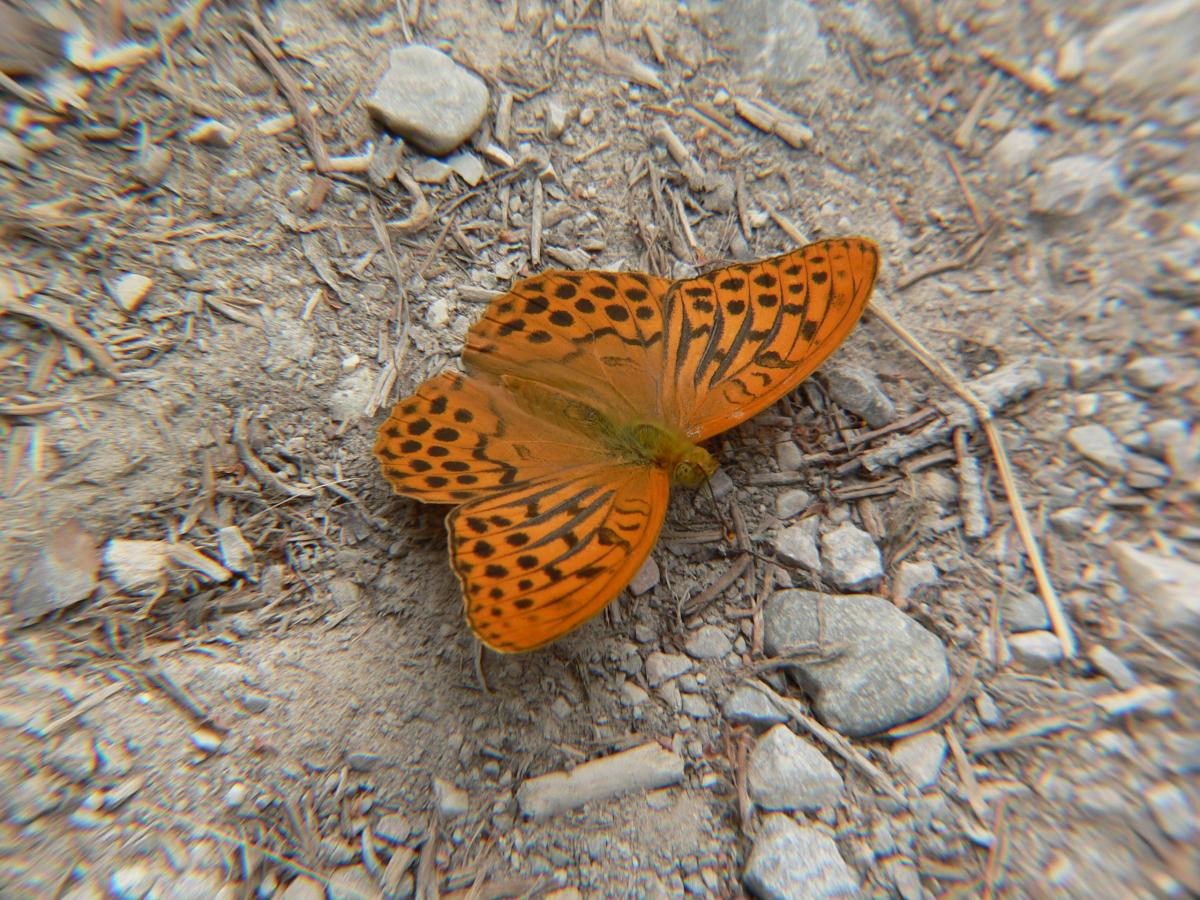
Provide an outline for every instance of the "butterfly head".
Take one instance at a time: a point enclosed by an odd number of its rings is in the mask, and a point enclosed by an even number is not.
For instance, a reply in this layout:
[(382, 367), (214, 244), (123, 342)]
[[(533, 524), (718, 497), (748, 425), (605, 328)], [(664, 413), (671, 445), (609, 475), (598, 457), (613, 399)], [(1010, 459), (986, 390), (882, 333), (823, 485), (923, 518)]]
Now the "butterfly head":
[(697, 487), (706, 482), (715, 472), (718, 466), (717, 462), (707, 451), (700, 447), (693, 445), (676, 464), (672, 473), (672, 480), (676, 483), (686, 487)]

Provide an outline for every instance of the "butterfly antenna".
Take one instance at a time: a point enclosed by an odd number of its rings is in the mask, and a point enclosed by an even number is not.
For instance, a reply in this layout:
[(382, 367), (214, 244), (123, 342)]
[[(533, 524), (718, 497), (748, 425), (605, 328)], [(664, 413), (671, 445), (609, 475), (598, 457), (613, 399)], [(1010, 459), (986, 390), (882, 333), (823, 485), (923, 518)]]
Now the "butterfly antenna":
[(711, 483), (711, 478), (706, 478), (704, 484), (717, 519), (720, 524), (723, 535), (727, 541), (732, 542), (736, 536), (734, 530), (725, 518), (715, 496)]

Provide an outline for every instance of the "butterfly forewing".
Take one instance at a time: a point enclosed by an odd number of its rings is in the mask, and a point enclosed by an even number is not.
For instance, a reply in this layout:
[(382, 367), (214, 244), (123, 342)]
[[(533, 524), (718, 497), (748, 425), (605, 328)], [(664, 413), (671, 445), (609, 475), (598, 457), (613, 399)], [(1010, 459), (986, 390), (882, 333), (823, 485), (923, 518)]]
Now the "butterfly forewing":
[(670, 484), (664, 471), (650, 466), (606, 466), (574, 471), (569, 477), (543, 479), (474, 500), (455, 509), (447, 519), (453, 565), (462, 585), (469, 622), (480, 639), (498, 651), (511, 652), (531, 650), (563, 636), (598, 613), (631, 580), (653, 548), (664, 519)]
[(693, 440), (703, 440), (736, 425), (778, 400), (808, 376), (842, 341), (864, 311), (877, 273), (877, 246), (863, 238), (851, 238), (819, 242), (767, 260), (715, 270), (696, 278), (671, 284), (665, 303), (667, 394), (662, 405)]
[(509, 374), (542, 382), (585, 399), (624, 418), (634, 419), (657, 415), (661, 394), (663, 328), (661, 299), (668, 285), (666, 280), (636, 273), (549, 271), (515, 284), (508, 293), (492, 301), (483, 317), (470, 329), (463, 353), (464, 366), (470, 374), (494, 378)]
[(602, 463), (609, 459), (602, 448), (587, 441), (579, 434), (525, 413), (503, 388), (453, 372), (445, 372), (424, 383), (415, 394), (397, 404), (379, 432), (374, 452), (395, 492), (429, 503), (460, 503), (485, 493), (553, 474), (559, 475), (576, 466)]

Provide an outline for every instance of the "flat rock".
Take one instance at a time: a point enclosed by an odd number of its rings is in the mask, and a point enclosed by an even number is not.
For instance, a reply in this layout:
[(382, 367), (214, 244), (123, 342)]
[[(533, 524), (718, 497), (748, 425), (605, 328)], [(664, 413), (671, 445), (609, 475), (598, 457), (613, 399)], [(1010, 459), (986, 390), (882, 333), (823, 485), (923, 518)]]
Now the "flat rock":
[(325, 887), (317, 880), (308, 876), (300, 875), (290, 883), (282, 895), (282, 900), (326, 900)]
[(1162, 2), (1140, 4), (1115, 17), (1092, 35), (1085, 45), (1083, 83), (1107, 104), (1129, 105), (1141, 100), (1141, 109), (1152, 98), (1174, 95), (1200, 93), (1200, 58), (1196, 53), (1195, 35), (1200, 34), (1200, 7), (1192, 0), (1162, 0)]
[(849, 521), (821, 537), (822, 572), (843, 590), (865, 589), (876, 585), (883, 576), (882, 561), (879, 550), (871, 536)]
[(921, 588), (937, 584), (939, 580), (939, 574), (935, 565), (930, 561), (916, 561), (906, 560), (898, 566), (893, 582), (893, 597), (897, 603), (904, 604), (914, 596)]
[(1174, 368), (1170, 360), (1163, 357), (1153, 356), (1143, 356), (1132, 361), (1125, 367), (1125, 376), (1127, 381), (1135, 387), (1147, 390), (1157, 390), (1167, 386), (1174, 380), (1175, 376)]
[(947, 749), (947, 741), (939, 731), (932, 730), (896, 742), (891, 749), (892, 757), (897, 764), (912, 780), (920, 788), (929, 787), (936, 783), (944, 761)]
[(1027, 669), (1034, 672), (1045, 671), (1063, 660), (1063, 649), (1058, 638), (1051, 631), (1029, 631), (1023, 633), (1011, 635), (1008, 640), (1010, 649), (1015, 659)]
[(884, 392), (876, 375), (868, 370), (857, 366), (842, 363), (823, 367), (821, 371), (828, 383), (831, 398), (842, 408), (860, 417), (874, 430), (892, 423), (896, 416), (896, 410), (893, 402)]
[(1200, 570), (1200, 566), (1182, 557), (1169, 557), (1145, 552), (1124, 541), (1111, 543), (1109, 550), (1116, 563), (1119, 576), (1125, 587), (1147, 605), (1153, 613), (1150, 621), (1157, 630), (1165, 632), (1178, 628), (1200, 631)]
[(633, 790), (651, 790), (677, 783), (683, 779), (684, 767), (682, 758), (654, 742), (585, 763), (568, 772), (556, 772), (526, 780), (517, 790), (517, 801), (524, 815), (542, 821), (564, 811), (580, 808), (590, 802), (611, 798)]
[(75, 783), (85, 782), (97, 771), (98, 763), (93, 736), (88, 732), (80, 730), (69, 734), (45, 754), (45, 762), (52, 768)]
[(661, 576), (660, 569), (653, 556), (649, 556), (634, 576), (629, 585), (630, 592), (635, 596), (641, 596), (649, 592), (659, 583)]
[(414, 44), (392, 50), (389, 59), (389, 68), (366, 103), (367, 110), (385, 127), (423, 151), (438, 156), (448, 154), (470, 137), (480, 125), (487, 111), (489, 96), (486, 84), (476, 75), (453, 61), (449, 56), (431, 47)]
[(716, 625), (703, 625), (689, 636), (684, 648), (686, 653), (694, 659), (706, 660), (723, 658), (732, 652), (732, 642)]
[(382, 900), (383, 894), (363, 865), (352, 865), (336, 869), (330, 877), (327, 886), (328, 900)]
[(785, 88), (818, 77), (825, 67), (828, 53), (816, 12), (810, 4), (801, 0), (731, 0), (718, 6), (721, 25), (738, 37), (739, 63), (743, 71), (766, 80), (776, 87)]
[(653, 651), (647, 658), (645, 666), (647, 681), (651, 687), (656, 687), (664, 682), (677, 677), (691, 670), (692, 662), (685, 656), (677, 654), (666, 654), (659, 651)]
[(1120, 194), (1121, 184), (1114, 162), (1087, 155), (1061, 157), (1049, 163), (1036, 179), (1030, 203), (1032, 212), (1049, 217), (1069, 218), (1085, 214), (1095, 209), (1105, 200)]
[(1041, 598), (1027, 591), (1013, 590), (1003, 595), (1001, 602), (1002, 620), (1011, 632), (1024, 632), (1047, 629), (1050, 625), (1048, 613)]
[(1099, 425), (1085, 425), (1069, 429), (1067, 433), (1067, 440), (1079, 454), (1107, 471), (1119, 473), (1126, 469), (1126, 452), (1111, 432)]
[(746, 890), (764, 900), (790, 900), (846, 898), (860, 897), (859, 884), (840, 855), (834, 840), (820, 828), (802, 826), (786, 815), (774, 814), (766, 817), (752, 847), (743, 877)]
[(993, 146), (988, 155), (988, 159), (993, 168), (1011, 181), (1016, 182), (1028, 175), (1031, 164), (1037, 153), (1043, 133), (1032, 128), (1013, 128)]
[(805, 510), (812, 501), (812, 496), (809, 492), (799, 488), (795, 488), (784, 491), (776, 497), (776, 514), (782, 521), (794, 516)]
[(759, 691), (747, 685), (740, 685), (727, 695), (722, 705), (722, 711), (727, 720), (735, 724), (748, 724), (763, 727), (785, 722), (788, 717), (781, 712)]
[(857, 737), (881, 731), (929, 712), (946, 698), (951, 684), (946, 649), (936, 637), (885, 599), (874, 595), (825, 595), (811, 591), (794, 589), (777, 592), (768, 600), (765, 610), (765, 647), (770, 656), (786, 655), (796, 647), (815, 644), (819, 638), (843, 650), (834, 660), (798, 663), (793, 670), (822, 721), (845, 734)]
[(841, 776), (823, 754), (794, 733), (786, 725), (780, 724), (773, 727), (758, 740), (750, 756), (747, 774), (750, 798), (760, 807), (771, 810), (801, 810), (812, 811), (834, 803), (843, 791), (844, 786)]
[(1186, 844), (1193, 844), (1200, 832), (1200, 820), (1186, 793), (1178, 786), (1169, 782), (1161, 782), (1149, 788), (1145, 794), (1146, 803), (1160, 828), (1171, 839)]
[(791, 525), (779, 532), (774, 541), (776, 554), (784, 561), (813, 572), (819, 572), (821, 568), (821, 558), (818, 544), (819, 534), (819, 520), (815, 517), (810, 517)]
[(1088, 659), (1096, 670), (1110, 679), (1119, 690), (1130, 690), (1138, 684), (1138, 678), (1128, 663), (1104, 646), (1097, 644), (1088, 649)]
[(448, 781), (440, 778), (433, 778), (433, 785), (435, 804), (440, 815), (449, 820), (465, 814), (469, 808), (469, 800), (467, 792)]
[(79, 602), (89, 597), (97, 585), (100, 565), (100, 555), (95, 539), (77, 519), (70, 519), (49, 533), (11, 596), (12, 610), (22, 621), (29, 621)]

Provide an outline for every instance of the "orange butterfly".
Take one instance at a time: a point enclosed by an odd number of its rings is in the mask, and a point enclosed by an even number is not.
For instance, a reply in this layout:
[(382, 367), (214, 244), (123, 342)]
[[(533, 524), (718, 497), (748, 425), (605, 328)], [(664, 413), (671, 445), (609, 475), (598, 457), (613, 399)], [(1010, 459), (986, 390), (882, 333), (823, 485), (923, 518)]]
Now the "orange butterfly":
[(462, 358), (466, 375), (444, 371), (397, 405), (379, 433), (374, 450), (395, 492), (421, 501), (454, 505), (447, 518), (451, 559), (464, 593), (467, 618), (480, 640), (500, 652), (522, 652), (544, 646), (592, 618), (628, 584), (652, 550), (665, 518), (671, 482), (697, 487), (716, 471), (717, 461), (697, 444), (738, 424), (790, 392), (840, 344), (863, 313), (876, 277), (879, 249), (868, 239), (825, 240), (770, 259), (727, 267), (676, 282), (638, 273), (548, 271), (522, 281), (492, 303), (468, 334)]

